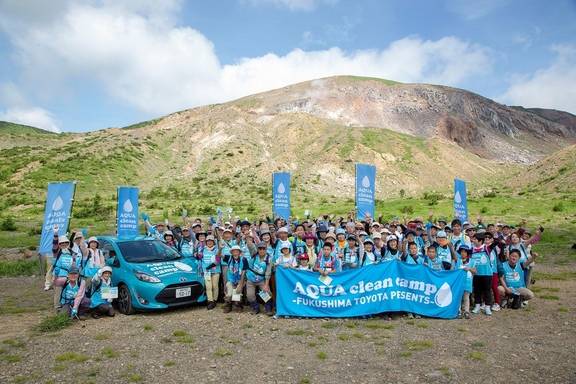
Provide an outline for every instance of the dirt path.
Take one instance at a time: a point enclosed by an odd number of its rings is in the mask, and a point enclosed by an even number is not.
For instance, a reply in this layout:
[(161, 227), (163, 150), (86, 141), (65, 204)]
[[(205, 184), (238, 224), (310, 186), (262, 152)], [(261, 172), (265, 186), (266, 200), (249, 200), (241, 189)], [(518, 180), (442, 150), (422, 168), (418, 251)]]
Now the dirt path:
[[(506, 382), (539, 383), (545, 378), (552, 383), (576, 382), (576, 281), (539, 281), (536, 285), (539, 297), (532, 301), (527, 309), (501, 311), (490, 318), (480, 315), (471, 320), (398, 319), (390, 322), (379, 319), (365, 320), (275, 319), (247, 314), (223, 314), (220, 308), (209, 312), (202, 307), (191, 308), (154, 314), (141, 314), (80, 322), (56, 334), (36, 335), (29, 328), (49, 312), (49, 295), (38, 295), (39, 279), (0, 279), (2, 301), (26, 292), (26, 287), (33, 287), (45, 308), (38, 311), (1, 315), (0, 382), (37, 383), (141, 382), (156, 383), (217, 382), (329, 383), (373, 383), (390, 382), (413, 383), (443, 382), (466, 383)], [(77, 356), (61, 355), (72, 350)]]

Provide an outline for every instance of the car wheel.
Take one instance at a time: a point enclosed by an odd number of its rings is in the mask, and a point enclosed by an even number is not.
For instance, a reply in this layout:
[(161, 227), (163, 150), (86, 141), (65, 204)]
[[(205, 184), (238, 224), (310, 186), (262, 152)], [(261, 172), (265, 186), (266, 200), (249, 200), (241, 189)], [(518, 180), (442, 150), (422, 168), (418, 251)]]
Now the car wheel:
[(125, 315), (129, 315), (134, 313), (134, 309), (132, 305), (132, 300), (129, 288), (123, 284), (119, 286), (117, 303), (119, 311)]

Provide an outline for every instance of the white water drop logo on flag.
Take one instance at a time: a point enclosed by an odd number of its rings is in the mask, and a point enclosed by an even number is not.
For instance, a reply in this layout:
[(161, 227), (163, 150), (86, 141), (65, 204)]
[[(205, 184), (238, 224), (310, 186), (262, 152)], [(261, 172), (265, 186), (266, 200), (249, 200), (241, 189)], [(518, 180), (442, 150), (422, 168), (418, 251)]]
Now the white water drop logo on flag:
[(129, 213), (133, 211), (133, 206), (130, 200), (128, 198), (123, 205), (123, 210), (128, 213)]
[(285, 193), (285, 187), (283, 183), (281, 182), (278, 187), (277, 192), (281, 194)]
[(462, 201), (462, 199), (459, 191), (457, 191), (455, 195), (454, 200), (457, 204), (460, 204)]
[(452, 302), (452, 292), (449, 284), (445, 282), (438, 291), (435, 296), (435, 301), (436, 305), (442, 308), (445, 307), (449, 306)]
[(52, 205), (52, 209), (55, 211), (59, 211), (63, 207), (64, 203), (59, 194), (56, 199), (54, 201)]
[(370, 185), (370, 181), (368, 177), (369, 176), (364, 176), (364, 178), (362, 180), (362, 186), (365, 188), (369, 188), (371, 184)]

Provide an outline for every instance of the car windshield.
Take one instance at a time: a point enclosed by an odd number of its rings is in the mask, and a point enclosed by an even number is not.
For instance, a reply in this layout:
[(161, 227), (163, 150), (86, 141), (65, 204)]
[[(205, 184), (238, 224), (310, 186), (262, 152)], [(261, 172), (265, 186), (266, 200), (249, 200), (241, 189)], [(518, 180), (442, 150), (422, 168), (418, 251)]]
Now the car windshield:
[(138, 263), (169, 261), (181, 258), (180, 254), (172, 248), (157, 240), (138, 240), (134, 241), (120, 242), (118, 245), (124, 258), (127, 262)]

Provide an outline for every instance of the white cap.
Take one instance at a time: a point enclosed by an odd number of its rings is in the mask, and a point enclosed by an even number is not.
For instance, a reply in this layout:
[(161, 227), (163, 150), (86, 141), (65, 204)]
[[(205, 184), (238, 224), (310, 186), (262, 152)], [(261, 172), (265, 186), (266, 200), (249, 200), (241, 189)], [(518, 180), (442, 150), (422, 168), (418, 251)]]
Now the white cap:
[(112, 273), (112, 268), (109, 266), (105, 266), (100, 269), (101, 274), (105, 273), (103, 272), (108, 272)]
[(388, 237), (387, 235), (386, 242), (393, 240), (398, 240), (397, 236), (393, 235), (389, 235)]
[(58, 237), (58, 241), (59, 245), (61, 243), (69, 242), (68, 243), (70, 242), (67, 236), (66, 235), (62, 235)]

